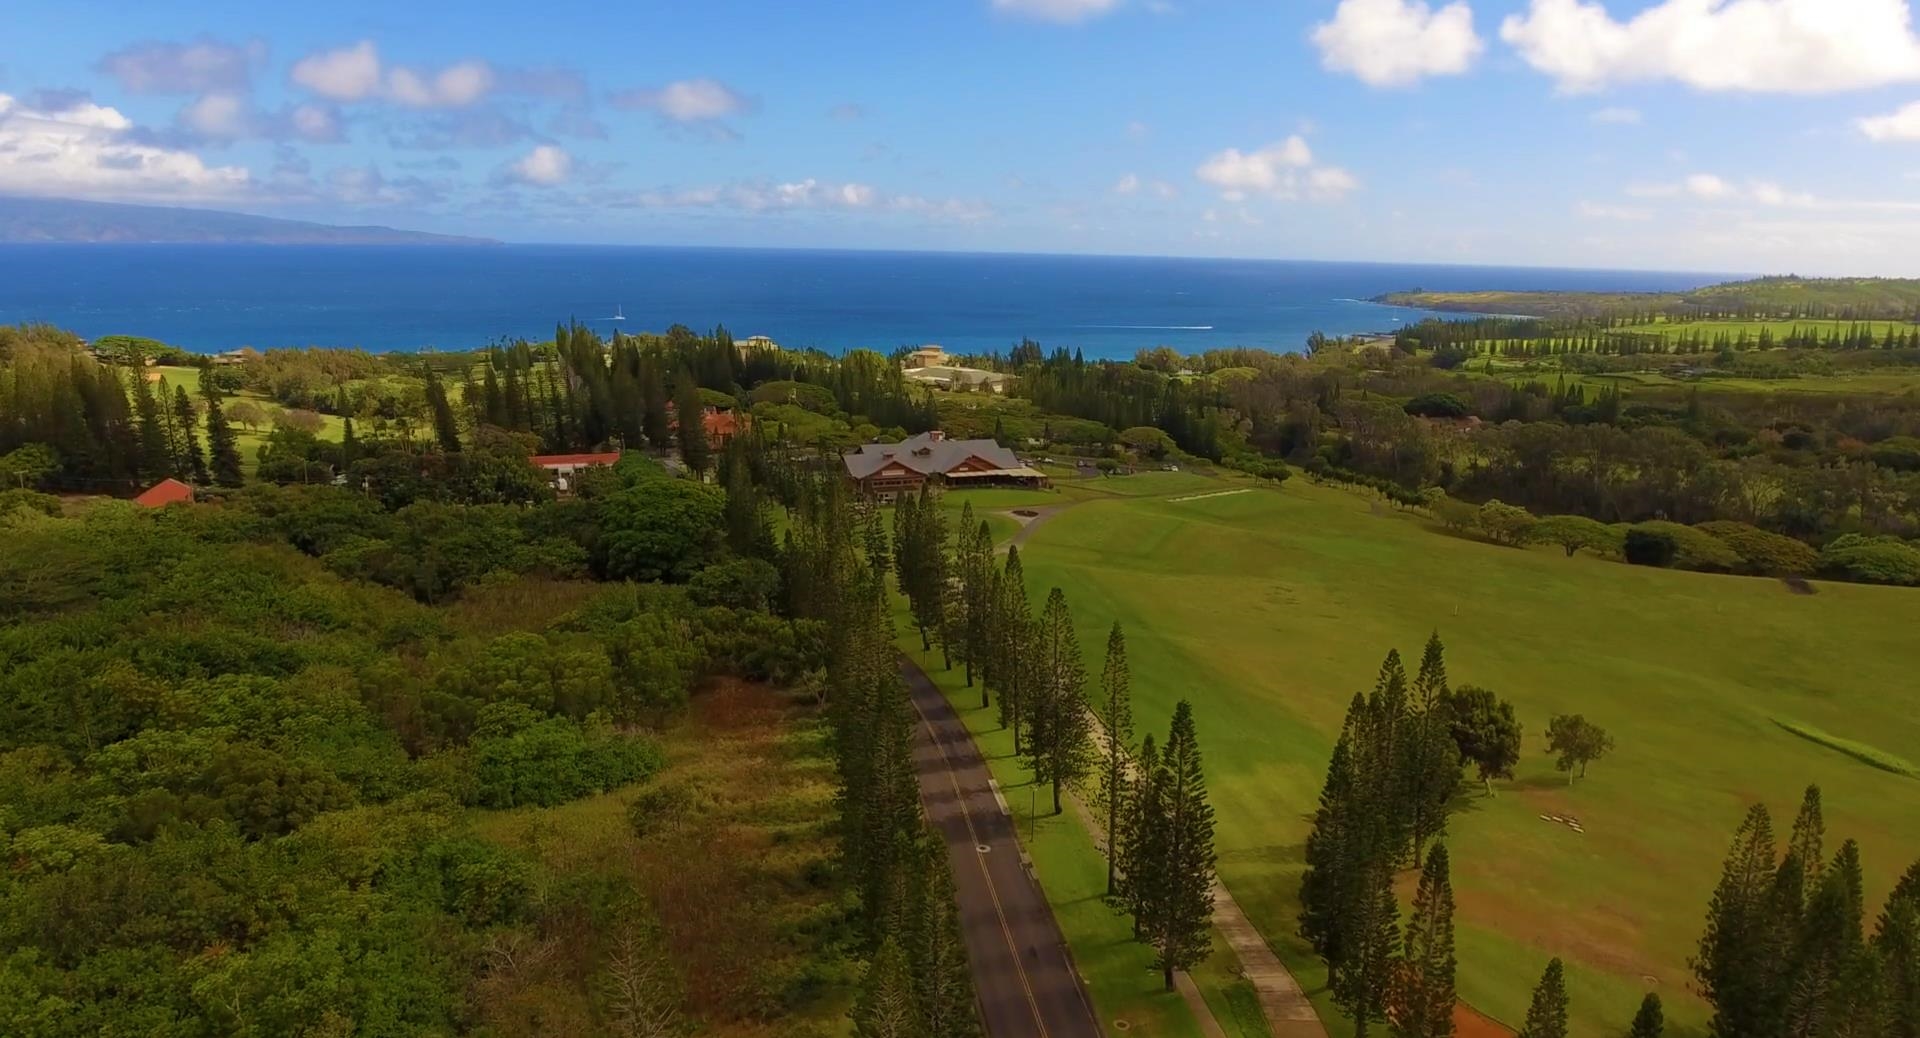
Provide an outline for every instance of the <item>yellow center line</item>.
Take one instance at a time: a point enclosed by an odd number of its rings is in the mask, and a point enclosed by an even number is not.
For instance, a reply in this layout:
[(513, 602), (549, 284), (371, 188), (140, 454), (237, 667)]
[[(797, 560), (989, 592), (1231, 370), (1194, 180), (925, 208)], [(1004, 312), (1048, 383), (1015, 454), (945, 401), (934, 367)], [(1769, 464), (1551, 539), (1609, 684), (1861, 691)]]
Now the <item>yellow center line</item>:
[(992, 877), (977, 849), (981, 844), (964, 793), (959, 786), (953, 761), (946, 751), (929, 719), (910, 695), (910, 701), (919, 715), (932, 743), (941, 757), (960, 808), (970, 837), (976, 848), (974, 858), (988, 889), (998, 922), (1013, 958), (1017, 973), (1041, 1036), (1046, 1038), (1048, 1033), (1022, 960), (1019, 947), (1010, 930)]

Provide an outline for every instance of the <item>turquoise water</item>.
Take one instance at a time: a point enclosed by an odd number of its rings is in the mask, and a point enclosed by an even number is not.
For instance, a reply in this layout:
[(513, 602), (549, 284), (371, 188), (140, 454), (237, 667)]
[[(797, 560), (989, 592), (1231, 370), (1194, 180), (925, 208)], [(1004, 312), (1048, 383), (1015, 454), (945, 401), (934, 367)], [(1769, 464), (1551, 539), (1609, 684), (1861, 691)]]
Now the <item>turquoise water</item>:
[(1402, 289), (1675, 290), (1725, 279), (1705, 274), (1166, 258), (567, 246), (353, 247), (173, 245), (0, 245), (0, 322), (49, 321), (90, 337), (115, 333), (145, 335), (204, 353), (244, 346), (358, 346), (376, 350), (469, 349), (502, 339), (549, 337), (555, 322), (575, 317), (604, 329), (661, 330), (676, 322), (703, 330), (722, 323), (737, 337), (766, 334), (787, 348), (877, 349), (937, 342), (953, 350), (1005, 349), (1025, 337), (1095, 357), (1123, 357), (1160, 344), (1187, 352), (1230, 345), (1296, 351), (1316, 329), (1331, 335), (1388, 330), (1426, 314), (1362, 302), (1369, 296)]

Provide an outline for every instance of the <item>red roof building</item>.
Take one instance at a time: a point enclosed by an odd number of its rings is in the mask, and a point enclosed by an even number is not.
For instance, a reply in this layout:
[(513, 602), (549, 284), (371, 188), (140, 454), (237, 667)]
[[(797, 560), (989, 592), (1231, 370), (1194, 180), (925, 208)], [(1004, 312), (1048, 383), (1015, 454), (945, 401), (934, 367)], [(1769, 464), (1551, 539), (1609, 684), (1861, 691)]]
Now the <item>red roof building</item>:
[(532, 456), (531, 461), (535, 466), (562, 474), (570, 474), (581, 469), (602, 466), (610, 466), (618, 462), (622, 454), (618, 452), (561, 454)]
[(176, 479), (168, 478), (157, 483), (136, 497), (133, 502), (141, 507), (158, 508), (175, 503), (191, 503), (195, 496), (194, 489), (189, 485)]
[(721, 411), (709, 408), (703, 416), (703, 426), (710, 444), (715, 449), (722, 448), (739, 433), (744, 424), (743, 418), (732, 411)]

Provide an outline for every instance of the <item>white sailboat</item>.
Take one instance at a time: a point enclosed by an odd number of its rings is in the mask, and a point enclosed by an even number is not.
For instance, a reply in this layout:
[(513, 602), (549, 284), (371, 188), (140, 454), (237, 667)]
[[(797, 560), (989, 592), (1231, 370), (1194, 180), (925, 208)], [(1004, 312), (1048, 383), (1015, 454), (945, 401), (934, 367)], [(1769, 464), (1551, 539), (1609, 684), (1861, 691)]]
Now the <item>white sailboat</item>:
[(625, 320), (622, 307), (617, 304), (615, 314), (606, 320), (618, 322)]

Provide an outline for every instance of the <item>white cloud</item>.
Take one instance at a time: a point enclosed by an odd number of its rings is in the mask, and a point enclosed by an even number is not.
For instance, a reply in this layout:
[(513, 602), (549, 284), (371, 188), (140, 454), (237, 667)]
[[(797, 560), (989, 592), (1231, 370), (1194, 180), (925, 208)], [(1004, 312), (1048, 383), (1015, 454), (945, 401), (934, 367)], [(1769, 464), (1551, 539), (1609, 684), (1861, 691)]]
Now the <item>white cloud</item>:
[(1724, 179), (1712, 174), (1694, 174), (1687, 177), (1684, 182), (1684, 190), (1695, 197), (1710, 200), (1727, 197), (1735, 190)]
[(1125, 131), (1129, 139), (1136, 141), (1144, 140), (1150, 135), (1151, 130), (1148, 124), (1139, 120), (1132, 120), (1126, 126)]
[[(1763, 180), (1749, 180), (1744, 183), (1737, 183), (1712, 173), (1694, 173), (1677, 182), (1630, 184), (1625, 191), (1629, 196), (1644, 199), (1686, 199), (1724, 205), (1755, 205), (1771, 208), (1866, 208), (1885, 207), (1884, 203), (1829, 201), (1803, 191), (1792, 191), (1775, 182)], [(1920, 209), (1920, 203), (1913, 203), (1911, 208)]]
[(1323, 66), (1331, 71), (1346, 72), (1375, 87), (1408, 86), (1427, 76), (1457, 75), (1468, 71), (1485, 46), (1473, 28), (1471, 7), (1463, 0), (1459, 0), (1435, 11), (1423, 0), (1341, 0), (1332, 21), (1317, 25), (1311, 37), (1321, 53)]
[(183, 127), (197, 134), (211, 138), (234, 139), (249, 135), (252, 131), (252, 114), (248, 100), (239, 94), (217, 92), (205, 94), (182, 110), (178, 119)]
[(1887, 115), (1862, 118), (1856, 121), (1856, 125), (1863, 134), (1873, 141), (1880, 142), (1920, 140), (1920, 101), (1915, 101)]
[(1263, 195), (1289, 201), (1305, 198), (1317, 201), (1336, 201), (1360, 187), (1358, 179), (1342, 168), (1315, 166), (1311, 149), (1303, 137), (1296, 135), (1249, 153), (1230, 148), (1212, 155), (1195, 170), (1196, 178), (1219, 189), (1224, 200), (1238, 203), (1253, 195)]
[(1706, 91), (1817, 93), (1858, 89), (1920, 79), (1920, 38), (1916, 38), (1907, 0), (1664, 0), (1623, 22), (1615, 19), (1601, 3), (1588, 0), (1531, 0), (1528, 13), (1505, 18), (1500, 34), (1534, 68), (1554, 78), (1562, 92), (1584, 92), (1633, 81), (1672, 80)]
[(247, 169), (231, 166), (210, 167), (193, 153), (132, 140), (133, 123), (115, 109), (87, 101), (75, 103), (56, 113), (28, 108), (7, 94), (0, 94), (0, 192), (129, 200), (207, 200), (244, 195), (253, 185)]
[(242, 91), (249, 85), (254, 68), (266, 59), (266, 44), (257, 40), (238, 45), (203, 36), (189, 43), (149, 42), (137, 44), (104, 56), (97, 65), (99, 71), (118, 80), (124, 89), (137, 94), (193, 94)]
[(1113, 193), (1123, 195), (1134, 195), (1140, 190), (1141, 182), (1138, 176), (1132, 173), (1127, 173), (1116, 182), (1112, 189)]
[(387, 93), (394, 101), (410, 107), (427, 108), (465, 107), (483, 98), (492, 87), (494, 79), (492, 69), (484, 62), (466, 61), (457, 63), (430, 75), (410, 68), (396, 67), (388, 73)]
[(761, 213), (821, 210), (870, 213), (878, 215), (916, 215), (944, 221), (971, 222), (988, 218), (993, 211), (983, 203), (959, 199), (933, 199), (913, 194), (893, 194), (863, 183), (826, 181), (810, 178), (786, 182), (752, 182), (614, 193), (601, 200), (600, 204), (618, 208), (676, 209), (722, 209)]
[(652, 110), (670, 121), (686, 124), (715, 121), (746, 112), (752, 108), (752, 101), (720, 81), (709, 78), (697, 78), (672, 82), (656, 90), (629, 90), (616, 93), (610, 99), (614, 107), (629, 110)]
[(1591, 219), (1642, 222), (1651, 220), (1653, 215), (1651, 210), (1645, 208), (1613, 205), (1583, 201), (1577, 205), (1577, 211), (1581, 216)]
[(383, 99), (413, 108), (461, 108), (477, 103), (494, 88), (496, 77), (491, 65), (479, 60), (462, 61), (434, 71), (404, 66), (385, 67), (372, 40), (362, 40), (348, 47), (311, 54), (296, 62), (289, 73), (293, 82), (324, 98), (345, 103)]
[(309, 104), (303, 104), (293, 107), (288, 115), (287, 120), (294, 136), (315, 143), (336, 142), (345, 138), (338, 111), (329, 106)]
[(309, 55), (296, 62), (289, 73), (293, 82), (323, 97), (338, 101), (361, 101), (372, 97), (381, 89), (381, 62), (372, 40), (363, 40), (349, 47)]
[(272, 140), (298, 139), (313, 143), (335, 143), (344, 139), (344, 131), (337, 111), (330, 106), (314, 104), (292, 106), (276, 114), (256, 110), (250, 95), (240, 93), (214, 92), (203, 95), (187, 105), (176, 116), (176, 126), (190, 138), (212, 143), (225, 143), (254, 138)]
[(1597, 110), (1590, 115), (1590, 121), (1601, 124), (1630, 125), (1636, 125), (1642, 122), (1642, 114), (1638, 109), (1623, 107), (1608, 107)]
[(573, 172), (573, 158), (565, 150), (553, 145), (539, 145), (503, 170), (503, 180), (541, 187), (550, 187), (565, 182)]
[(992, 8), (996, 11), (1017, 16), (1068, 24), (1075, 23), (1110, 14), (1119, 8), (1121, 0), (992, 0)]

